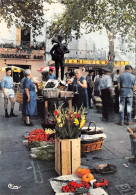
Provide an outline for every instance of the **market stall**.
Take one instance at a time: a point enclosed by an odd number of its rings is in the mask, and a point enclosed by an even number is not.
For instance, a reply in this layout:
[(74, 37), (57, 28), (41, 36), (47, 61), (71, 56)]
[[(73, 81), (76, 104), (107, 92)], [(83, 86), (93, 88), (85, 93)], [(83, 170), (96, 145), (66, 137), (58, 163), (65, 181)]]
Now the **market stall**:
[[(41, 129), (36, 129), (26, 133), (23, 141), (29, 149), (31, 153), (30, 155), (32, 159), (44, 160), (49, 162), (51, 161), (55, 161), (55, 169), (59, 176), (60, 177), (51, 178), (50, 183), (53, 190), (57, 194), (63, 194), (67, 193), (72, 194), (83, 194), (83, 193), (96, 195), (99, 194), (103, 194), (108, 195), (104, 189), (99, 187), (108, 187), (108, 181), (104, 178), (99, 177), (94, 173), (101, 173), (99, 174), (108, 173), (112, 173), (116, 171), (116, 167), (112, 165), (107, 163), (99, 165), (93, 169), (89, 169), (89, 167), (83, 167), (81, 164), (81, 153), (87, 152), (91, 152), (102, 148), (102, 144), (106, 136), (103, 131), (103, 127), (97, 127), (95, 123), (92, 120), (87, 127), (85, 124), (86, 122), (86, 108), (80, 108), (80, 110), (74, 111), (75, 110), (70, 111), (69, 109), (65, 108), (64, 109), (62, 105), (58, 107), (57, 106), (53, 114), (55, 123), (53, 125), (49, 124), (45, 124)], [(88, 150), (84, 149), (84, 145), (87, 145), (87, 149)], [(61, 94), (59, 90), (59, 95)], [(99, 146), (99, 142), (101, 142)]]
[(42, 91), (44, 101), (45, 111), (45, 123), (48, 119), (48, 114), (49, 102), (51, 105), (54, 104), (59, 105), (59, 102), (67, 102), (68, 104), (69, 110), (72, 111), (72, 98), (74, 97), (74, 93), (71, 91), (63, 91), (63, 87), (65, 84), (66, 83), (58, 80), (48, 80), (45, 85), (44, 89)]

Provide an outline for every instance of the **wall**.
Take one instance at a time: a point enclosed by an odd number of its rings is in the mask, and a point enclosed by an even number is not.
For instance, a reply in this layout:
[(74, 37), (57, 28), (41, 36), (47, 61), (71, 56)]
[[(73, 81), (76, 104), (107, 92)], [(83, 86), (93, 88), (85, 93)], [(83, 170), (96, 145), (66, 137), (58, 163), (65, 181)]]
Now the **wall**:
[[(13, 58), (6, 58), (6, 60), (5, 62), (5, 58), (0, 58), (0, 68), (4, 67), (11, 65), (23, 65), (24, 67), (23, 66), (24, 70), (26, 65), (30, 65), (31, 66), (32, 76), (35, 77), (41, 78), (40, 72), (36, 71), (42, 68), (47, 66), (47, 62), (46, 62), (43, 57), (43, 60), (37, 59), (32, 58), (35, 56), (33, 55), (42, 56), (44, 57), (44, 51), (40, 51), (34, 50), (31, 54), (31, 59)], [(8, 54), (16, 54), (15, 50), (12, 50), (8, 49)], [(5, 49), (0, 49), (0, 53), (7, 54), (7, 49), (3, 50)], [(2, 78), (5, 74), (5, 72), (1, 71), (0, 72), (0, 82)], [(27, 55), (27, 53), (25, 53), (21, 52), (22, 55)], [(19, 53), (17, 53), (19, 56), (20, 51)]]

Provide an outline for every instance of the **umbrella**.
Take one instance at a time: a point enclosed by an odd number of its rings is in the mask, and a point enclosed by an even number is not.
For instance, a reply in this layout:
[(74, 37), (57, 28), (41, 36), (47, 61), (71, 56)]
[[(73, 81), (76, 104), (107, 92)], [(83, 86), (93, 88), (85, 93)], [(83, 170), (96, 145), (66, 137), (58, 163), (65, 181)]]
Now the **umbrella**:
[(19, 72), (24, 71), (24, 69), (19, 67), (13, 66), (9, 66), (5, 67), (2, 67), (0, 70), (1, 71), (6, 71), (6, 68), (12, 68), (10, 69), (14, 72)]
[(55, 68), (51, 67), (47, 67), (49, 66), (42, 68), (41, 68), (38, 70), (36, 71), (43, 72), (48, 72), (50, 69), (55, 70)]

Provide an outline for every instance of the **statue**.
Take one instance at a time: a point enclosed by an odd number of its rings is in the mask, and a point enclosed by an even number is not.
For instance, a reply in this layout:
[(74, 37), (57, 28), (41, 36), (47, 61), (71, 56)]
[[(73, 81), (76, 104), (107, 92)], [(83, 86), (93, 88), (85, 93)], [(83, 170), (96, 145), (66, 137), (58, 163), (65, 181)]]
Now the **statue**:
[[(65, 63), (64, 58), (64, 54), (69, 53), (69, 51), (67, 47), (67, 44), (66, 43), (62, 43), (63, 39), (63, 36), (61, 35), (57, 35), (57, 38), (53, 38), (52, 40), (52, 44), (54, 45), (50, 51), (51, 57), (52, 55), (52, 60), (55, 61), (56, 75), (56, 79), (58, 79), (59, 67), (60, 65), (61, 67), (61, 80), (63, 80), (64, 76), (64, 69)], [(56, 43), (55, 45), (54, 43)]]

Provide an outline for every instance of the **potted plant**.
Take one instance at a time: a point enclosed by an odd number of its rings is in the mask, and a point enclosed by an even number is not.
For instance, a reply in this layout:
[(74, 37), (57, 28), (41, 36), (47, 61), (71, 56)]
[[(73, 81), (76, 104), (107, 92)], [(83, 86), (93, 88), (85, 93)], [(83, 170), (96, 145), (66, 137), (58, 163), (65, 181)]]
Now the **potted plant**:
[(86, 110), (83, 108), (77, 111), (69, 112), (69, 110), (64, 108), (63, 109), (61, 105), (58, 109), (55, 109), (54, 114), (56, 122), (56, 126), (55, 128), (56, 132), (55, 147), (55, 168), (56, 172), (60, 175), (66, 175), (75, 174), (77, 169), (80, 167), (81, 161), (81, 150), (79, 134), (80, 129), (85, 125), (86, 117)]

